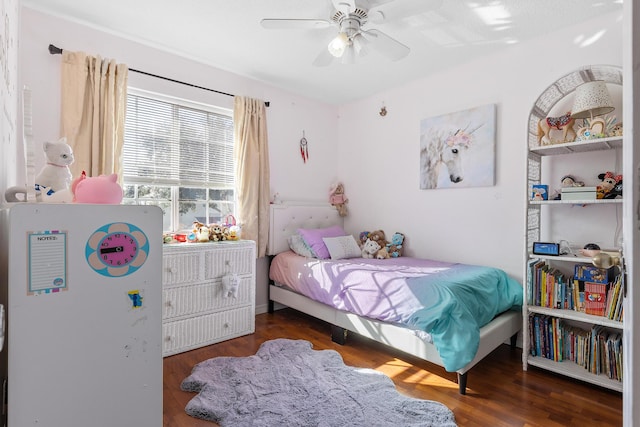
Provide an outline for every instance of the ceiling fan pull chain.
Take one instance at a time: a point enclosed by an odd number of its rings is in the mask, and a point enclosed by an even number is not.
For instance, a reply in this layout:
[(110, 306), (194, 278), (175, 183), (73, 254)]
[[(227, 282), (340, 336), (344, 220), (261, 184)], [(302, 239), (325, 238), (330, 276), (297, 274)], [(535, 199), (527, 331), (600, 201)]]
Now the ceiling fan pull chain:
[(308, 150), (308, 143), (305, 137), (305, 132), (303, 129), (303, 136), (300, 141), (300, 150), (302, 159), (305, 164), (309, 157)]

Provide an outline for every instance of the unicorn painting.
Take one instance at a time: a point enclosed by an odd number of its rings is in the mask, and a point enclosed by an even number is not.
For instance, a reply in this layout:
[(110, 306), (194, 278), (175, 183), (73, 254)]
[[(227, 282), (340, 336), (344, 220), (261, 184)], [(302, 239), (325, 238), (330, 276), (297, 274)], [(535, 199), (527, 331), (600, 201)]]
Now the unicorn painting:
[(426, 119), (421, 122), (420, 161), (420, 189), (426, 189), (467, 187), (494, 185), (494, 149), (495, 127), (495, 105), (488, 105), (464, 111)]

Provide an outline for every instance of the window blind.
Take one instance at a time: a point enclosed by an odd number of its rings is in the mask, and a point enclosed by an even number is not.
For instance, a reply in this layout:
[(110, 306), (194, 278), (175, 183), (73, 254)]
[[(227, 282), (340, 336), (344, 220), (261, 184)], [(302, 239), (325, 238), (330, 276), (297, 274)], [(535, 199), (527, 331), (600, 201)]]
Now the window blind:
[(233, 120), (230, 113), (222, 113), (129, 93), (127, 97), (127, 106), (123, 155), (123, 174), (125, 182), (133, 184), (145, 184), (224, 189), (234, 189), (233, 142)]

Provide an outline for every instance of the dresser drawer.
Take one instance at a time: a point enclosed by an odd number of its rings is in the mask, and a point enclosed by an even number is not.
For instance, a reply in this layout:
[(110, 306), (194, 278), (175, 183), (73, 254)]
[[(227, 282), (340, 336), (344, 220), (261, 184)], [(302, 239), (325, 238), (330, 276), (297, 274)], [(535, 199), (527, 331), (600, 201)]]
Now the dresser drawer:
[(252, 306), (246, 306), (207, 315), (164, 323), (163, 328), (163, 356), (174, 354), (244, 335), (253, 333), (255, 328), (255, 314)]
[(163, 285), (169, 285), (193, 283), (200, 281), (201, 273), (203, 269), (203, 258), (199, 251), (189, 251), (184, 253), (176, 252), (169, 254), (165, 253), (163, 256)]
[(166, 289), (163, 292), (163, 319), (168, 319), (201, 313), (244, 305), (253, 304), (253, 298), (254, 292), (252, 292), (253, 282), (253, 277), (239, 277), (240, 281), (236, 297), (224, 295), (221, 281), (217, 281), (186, 286), (179, 286)]
[(228, 244), (224, 246), (224, 250), (208, 251), (204, 253), (205, 279), (217, 279), (228, 273), (235, 273), (239, 275), (247, 274), (254, 275), (256, 262), (255, 253), (255, 246), (252, 244)]

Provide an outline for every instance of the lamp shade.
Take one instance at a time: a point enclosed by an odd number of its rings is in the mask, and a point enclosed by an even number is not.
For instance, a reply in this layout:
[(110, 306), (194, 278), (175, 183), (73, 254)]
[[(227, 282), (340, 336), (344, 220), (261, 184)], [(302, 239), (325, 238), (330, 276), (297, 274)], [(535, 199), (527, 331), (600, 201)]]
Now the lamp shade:
[(591, 81), (578, 86), (575, 91), (575, 95), (573, 107), (571, 114), (573, 118), (578, 119), (592, 118), (596, 116), (605, 114), (615, 110), (605, 82), (603, 81)]

